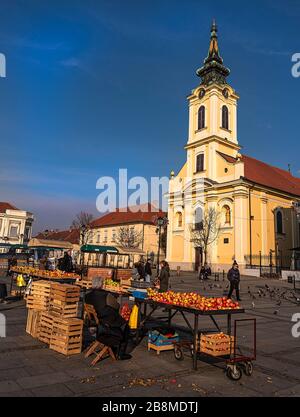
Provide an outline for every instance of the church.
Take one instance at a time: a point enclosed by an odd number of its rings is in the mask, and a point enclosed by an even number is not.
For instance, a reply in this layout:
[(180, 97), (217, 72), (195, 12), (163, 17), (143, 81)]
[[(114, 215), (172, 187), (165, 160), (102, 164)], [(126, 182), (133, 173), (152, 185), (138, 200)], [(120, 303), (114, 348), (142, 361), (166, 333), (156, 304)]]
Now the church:
[[(198, 270), (199, 266), (206, 261), (211, 265), (214, 271), (228, 270), (235, 259), (244, 273), (258, 266), (271, 266), (289, 269), (293, 263), (296, 250), (300, 245), (300, 217), (299, 213), (300, 191), (300, 178), (292, 176), (290, 172), (267, 164), (252, 157), (242, 154), (237, 133), (237, 115), (239, 95), (227, 81), (230, 71), (224, 64), (219, 51), (216, 22), (212, 23), (208, 55), (196, 73), (200, 78), (200, 84), (188, 95), (189, 118), (188, 140), (185, 147), (187, 157), (186, 162), (177, 175), (172, 171), (169, 185), (168, 200), (168, 218), (167, 259), (172, 269), (190, 270)], [(211, 213), (212, 223), (207, 219)]]

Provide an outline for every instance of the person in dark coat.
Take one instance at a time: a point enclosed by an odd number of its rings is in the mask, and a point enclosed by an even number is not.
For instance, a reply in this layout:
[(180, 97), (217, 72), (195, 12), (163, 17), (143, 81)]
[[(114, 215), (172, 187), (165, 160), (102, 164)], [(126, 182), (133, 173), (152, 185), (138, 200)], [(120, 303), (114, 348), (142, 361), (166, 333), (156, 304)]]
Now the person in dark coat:
[(65, 252), (64, 256), (62, 260), (61, 265), (62, 271), (67, 272), (73, 272), (73, 261), (71, 256), (69, 252)]
[(160, 287), (160, 292), (164, 292), (168, 291), (169, 287), (170, 269), (168, 264), (166, 261), (162, 261), (160, 265), (161, 267), (159, 275)]
[(236, 295), (237, 301), (241, 301), (239, 292), (240, 278), (240, 274), (237, 262), (235, 261), (232, 266), (232, 267), (228, 272), (227, 277), (230, 283), (230, 287), (228, 295), (228, 298), (231, 298), (232, 294), (234, 290), (236, 291)]
[(152, 259), (147, 259), (147, 261), (145, 265), (145, 278), (146, 282), (151, 282), (152, 273), (151, 260)]
[(103, 281), (101, 278), (94, 278), (92, 290), (87, 293), (85, 297), (85, 303), (93, 305), (100, 323), (98, 330), (98, 335), (101, 335), (101, 340), (107, 336), (107, 340), (115, 339), (119, 347), (118, 358), (123, 360), (131, 358), (131, 355), (126, 354), (126, 350), (129, 337), (129, 329), (128, 324), (119, 313), (120, 306), (115, 296), (108, 292), (102, 289)]
[(138, 264), (138, 272), (141, 280), (145, 280), (145, 266), (143, 261), (141, 259)]

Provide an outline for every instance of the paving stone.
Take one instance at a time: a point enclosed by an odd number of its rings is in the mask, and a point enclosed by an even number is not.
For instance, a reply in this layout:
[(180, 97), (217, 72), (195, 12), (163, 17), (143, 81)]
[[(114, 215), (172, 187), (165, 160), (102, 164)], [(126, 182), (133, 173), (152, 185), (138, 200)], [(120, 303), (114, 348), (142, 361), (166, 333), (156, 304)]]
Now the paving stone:
[(42, 375), (40, 375), (25, 377), (17, 379), (17, 383), (22, 387), (26, 389), (30, 389), (51, 384), (62, 383), (67, 381), (71, 379), (71, 377), (65, 373), (61, 372), (53, 372), (55, 373), (50, 373)]
[(15, 381), (11, 380), (3, 380), (5, 381), (0, 381), (0, 393), (8, 393), (13, 392), (20, 391), (20, 385), (18, 385)]
[(69, 389), (63, 384), (54, 384), (52, 385), (48, 385), (41, 387), (31, 389), (32, 394), (36, 397), (69, 397), (73, 395), (72, 391)]
[(21, 377), (25, 377), (30, 375), (23, 366), (22, 368), (17, 368), (0, 370), (0, 381), (11, 380), (15, 380)]

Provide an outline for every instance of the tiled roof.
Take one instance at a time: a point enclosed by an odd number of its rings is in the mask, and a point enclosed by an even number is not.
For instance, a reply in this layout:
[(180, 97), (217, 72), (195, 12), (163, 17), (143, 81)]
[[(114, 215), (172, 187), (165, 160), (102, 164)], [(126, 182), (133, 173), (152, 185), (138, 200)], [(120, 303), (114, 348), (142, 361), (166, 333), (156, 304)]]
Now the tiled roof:
[[(109, 213), (97, 219), (92, 222), (92, 228), (126, 224), (142, 223), (147, 224), (155, 224), (156, 217), (162, 217), (166, 216), (166, 213), (160, 210), (158, 211), (150, 204), (146, 204), (148, 205), (131, 207), (124, 211), (124, 209), (117, 209), (117, 211)], [(141, 211), (146, 210), (148, 211)]]
[[(257, 184), (263, 185), (271, 188), (286, 192), (293, 195), (300, 196), (300, 178), (294, 177), (290, 172), (270, 165), (251, 157), (243, 154), (241, 159), (244, 164), (244, 177), (249, 180)], [(218, 152), (227, 162), (232, 163), (236, 163), (237, 159), (231, 156)]]
[(35, 238), (39, 239), (52, 240), (60, 241), (69, 242), (73, 244), (79, 244), (79, 231), (75, 229), (71, 229), (73, 230), (53, 231), (47, 232), (49, 233), (42, 232), (35, 236)]
[(5, 213), (7, 209), (8, 210), (20, 210), (11, 204), (7, 202), (0, 202), (0, 213)]
[(242, 159), (244, 163), (244, 175), (247, 179), (259, 184), (263, 185), (295, 195), (300, 196), (300, 178), (292, 176), (290, 172), (267, 164), (254, 158), (244, 155), (243, 154)]

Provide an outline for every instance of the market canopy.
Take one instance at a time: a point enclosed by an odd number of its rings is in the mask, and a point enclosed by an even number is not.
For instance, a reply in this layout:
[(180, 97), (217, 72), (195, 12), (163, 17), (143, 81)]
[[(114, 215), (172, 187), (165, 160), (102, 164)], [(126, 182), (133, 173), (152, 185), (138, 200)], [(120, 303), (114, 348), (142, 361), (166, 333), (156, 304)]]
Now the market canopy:
[(86, 244), (86, 245), (81, 246), (81, 252), (96, 253), (106, 253), (117, 254), (119, 253), (118, 249), (112, 246), (106, 246), (94, 245), (90, 245)]
[(52, 250), (60, 250), (73, 249), (73, 245), (69, 242), (55, 240), (41, 239), (34, 238), (30, 240), (29, 245), (30, 248)]
[(28, 249), (28, 245), (24, 244), (20, 244), (4, 243), (0, 243), (0, 247), (7, 247), (17, 249)]

